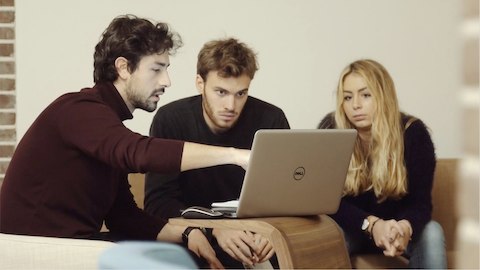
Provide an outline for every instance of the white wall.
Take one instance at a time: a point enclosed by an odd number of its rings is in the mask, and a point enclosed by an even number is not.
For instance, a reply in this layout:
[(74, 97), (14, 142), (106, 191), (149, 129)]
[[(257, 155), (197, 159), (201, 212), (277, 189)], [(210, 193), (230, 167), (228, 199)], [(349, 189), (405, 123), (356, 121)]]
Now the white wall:
[[(195, 94), (194, 81), (197, 54), (203, 43), (211, 39), (234, 36), (247, 43), (258, 52), (260, 69), (252, 83), (250, 93), (283, 108), (293, 128), (315, 128), (322, 117), (334, 108), (334, 90), (340, 72), (347, 63), (360, 58), (371, 58), (383, 63), (393, 76), (402, 109), (424, 120), (431, 129), (438, 157), (461, 157), (460, 105), (458, 95), (461, 85), (459, 25), (460, 21), (461, 1), (455, 0), (279, 0), (248, 0), (236, 1), (214, 0), (141, 0), (88, 0), (76, 1), (54, 0), (16, 0), (17, 125), (19, 139), (42, 109), (61, 94), (92, 85), (94, 47), (103, 31), (115, 16), (127, 13), (169, 23), (182, 37), (185, 45), (171, 60), (170, 74), (172, 86), (161, 99), (160, 104)], [(140, 133), (147, 134), (153, 114), (136, 110), (134, 119), (126, 122), (127, 126)]]

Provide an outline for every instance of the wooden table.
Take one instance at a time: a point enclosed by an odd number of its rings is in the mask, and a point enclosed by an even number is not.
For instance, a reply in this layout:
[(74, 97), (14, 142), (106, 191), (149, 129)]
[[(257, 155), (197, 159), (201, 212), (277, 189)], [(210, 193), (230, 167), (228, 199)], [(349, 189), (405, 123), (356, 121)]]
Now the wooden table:
[(282, 269), (313, 268), (351, 268), (350, 261), (341, 230), (335, 222), (329, 217), (325, 215), (320, 216), (300, 217), (281, 217), (259, 218), (237, 219), (193, 219), (173, 218), (168, 221), (173, 225), (194, 226), (212, 228), (222, 228), (246, 230), (261, 234), (268, 238), (272, 243), (278, 259), (280, 268)]

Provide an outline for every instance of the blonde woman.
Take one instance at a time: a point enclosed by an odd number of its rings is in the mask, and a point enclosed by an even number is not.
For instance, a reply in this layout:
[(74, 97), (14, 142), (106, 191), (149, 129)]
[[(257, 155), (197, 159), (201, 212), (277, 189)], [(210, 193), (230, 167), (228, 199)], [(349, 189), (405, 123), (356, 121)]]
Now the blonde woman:
[(434, 147), (427, 128), (421, 120), (400, 112), (393, 81), (386, 69), (380, 64), (372, 60), (358, 60), (348, 65), (342, 72), (338, 83), (336, 111), (326, 116), (319, 124), (319, 128), (357, 129), (358, 135), (351, 161), (344, 190), (344, 195), (338, 212), (332, 216), (343, 229), (350, 254), (382, 252), (386, 256), (404, 256), (409, 258), (409, 268), (447, 268), (443, 230), (440, 225), (431, 219), (432, 207), (431, 192), (436, 161)]

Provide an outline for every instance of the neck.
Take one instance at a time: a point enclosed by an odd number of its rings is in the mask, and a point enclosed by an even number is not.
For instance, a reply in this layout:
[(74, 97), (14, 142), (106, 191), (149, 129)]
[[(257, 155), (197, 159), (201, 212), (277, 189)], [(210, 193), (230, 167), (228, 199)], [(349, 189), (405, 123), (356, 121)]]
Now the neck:
[(131, 103), (128, 98), (128, 94), (127, 93), (125, 84), (118, 80), (114, 82), (113, 83), (116, 89), (117, 90), (124, 101), (128, 108), (132, 114), (135, 109), (135, 108)]

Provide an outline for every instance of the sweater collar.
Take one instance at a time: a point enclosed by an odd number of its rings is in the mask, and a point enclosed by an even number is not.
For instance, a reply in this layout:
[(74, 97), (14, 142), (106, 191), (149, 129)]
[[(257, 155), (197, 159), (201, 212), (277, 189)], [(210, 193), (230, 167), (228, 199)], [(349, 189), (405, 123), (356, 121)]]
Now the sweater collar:
[(113, 84), (109, 82), (102, 82), (96, 84), (93, 88), (98, 90), (98, 92), (102, 99), (109, 107), (113, 109), (122, 121), (134, 118), (120, 94)]

